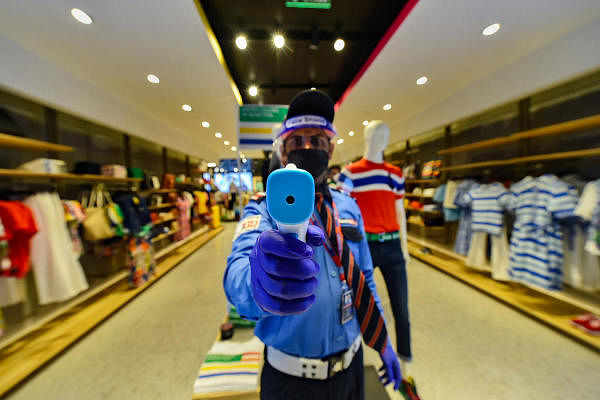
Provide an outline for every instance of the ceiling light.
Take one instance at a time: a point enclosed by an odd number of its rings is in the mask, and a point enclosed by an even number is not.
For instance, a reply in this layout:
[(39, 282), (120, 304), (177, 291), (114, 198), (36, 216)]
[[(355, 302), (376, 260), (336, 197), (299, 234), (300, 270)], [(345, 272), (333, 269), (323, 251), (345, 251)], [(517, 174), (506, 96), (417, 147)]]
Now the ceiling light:
[(227, 139), (226, 141), (225, 139), (224, 144), (226, 146), (230, 145), (230, 143)]
[(488, 26), (483, 29), (482, 34), (485, 36), (490, 36), (498, 32), (501, 26), (500, 23), (495, 23)]
[(192, 111), (192, 107), (191, 106), (187, 104), (183, 104), (182, 106), (182, 110), (187, 111), (185, 112), (189, 112)]
[(311, 87), (310, 90), (314, 90), (312, 91), (316, 90), (316, 87)]
[(392, 108), (391, 104), (387, 103), (389, 104), (385, 104), (383, 107), (383, 110), (387, 111), (391, 109)]
[(343, 39), (339, 38), (334, 42), (334, 49), (339, 52), (343, 50), (345, 46), (345, 43)]
[(202, 127), (206, 128), (210, 127), (210, 123), (206, 121), (202, 121), (201, 126), (202, 124)]
[(249, 87), (248, 91), (250, 95), (250, 96), (254, 97), (256, 96), (258, 92), (258, 88), (254, 85)]
[(236, 146), (232, 146), (231, 149), (231, 151), (237, 151), (237, 147)]
[(285, 44), (285, 38), (280, 34), (275, 34), (277, 35), (273, 36), (273, 42), (276, 48), (282, 48)]
[(154, 84), (158, 84), (160, 81), (158, 77), (156, 75), (152, 74), (148, 74), (147, 76), (147, 80), (152, 83)]
[(88, 14), (81, 10), (77, 8), (73, 8), (72, 10), (71, 8), (71, 15), (79, 22), (87, 25), (92, 24), (93, 20), (92, 19)]
[(216, 132), (215, 135), (215, 137), (220, 138), (222, 137), (222, 134), (220, 132)]
[(236, 167), (234, 167), (234, 172), (238, 172), (238, 168)]
[(236, 45), (239, 49), (243, 50), (247, 48), (247, 40), (244, 35), (239, 35), (236, 39), (235, 41)]
[(212, 162), (208, 163), (207, 162), (207, 166), (210, 168), (212, 168), (216, 167), (216, 163)]
[(416, 80), (416, 84), (419, 85), (423, 85), (427, 83), (428, 82), (428, 78), (426, 76), (422, 76)]
[(337, 138), (337, 144), (341, 144), (345, 141), (344, 140), (343, 138), (339, 138), (338, 140)]
[(354, 131), (349, 131), (348, 134), (350, 136), (354, 136), (355, 132), (354, 134)]
[(365, 120), (363, 122), (364, 127), (365, 125), (366, 127), (369, 123), (369, 121)]

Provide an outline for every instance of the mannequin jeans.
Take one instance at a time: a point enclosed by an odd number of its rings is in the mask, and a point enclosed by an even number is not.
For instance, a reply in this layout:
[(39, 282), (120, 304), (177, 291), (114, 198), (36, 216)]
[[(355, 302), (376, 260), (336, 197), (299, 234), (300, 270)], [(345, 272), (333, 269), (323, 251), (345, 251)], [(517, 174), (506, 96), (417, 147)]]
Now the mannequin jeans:
[(319, 380), (296, 377), (283, 373), (269, 365), (265, 352), (265, 361), (261, 376), (261, 389), (260, 400), (365, 400), (365, 393), (363, 351), (362, 346), (354, 357), (353, 361), (347, 369), (326, 380)]
[(396, 349), (400, 358), (406, 361), (412, 360), (410, 333), (410, 327), (408, 305), (408, 296), (407, 277), (404, 258), (399, 238), (383, 242), (373, 241), (368, 241), (374, 267), (379, 267), (385, 280), (395, 322), (397, 345)]

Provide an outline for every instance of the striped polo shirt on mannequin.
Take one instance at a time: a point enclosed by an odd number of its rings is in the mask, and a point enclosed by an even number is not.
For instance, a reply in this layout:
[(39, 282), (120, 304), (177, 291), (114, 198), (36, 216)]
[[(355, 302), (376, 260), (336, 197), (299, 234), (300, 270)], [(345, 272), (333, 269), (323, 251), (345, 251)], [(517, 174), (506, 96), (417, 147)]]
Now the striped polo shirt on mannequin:
[(405, 184), (401, 169), (389, 163), (375, 163), (363, 158), (362, 159), (345, 167), (341, 173), (338, 182), (342, 189), (350, 193), (356, 200), (362, 213), (366, 232), (373, 233), (395, 232), (399, 230), (396, 214), (396, 200), (404, 198)]

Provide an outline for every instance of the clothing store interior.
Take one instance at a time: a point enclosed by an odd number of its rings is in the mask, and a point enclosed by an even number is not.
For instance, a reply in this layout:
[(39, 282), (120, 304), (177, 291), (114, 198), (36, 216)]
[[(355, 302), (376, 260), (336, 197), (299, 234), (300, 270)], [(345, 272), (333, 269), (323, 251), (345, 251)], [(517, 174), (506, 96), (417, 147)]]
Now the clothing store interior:
[(51, 399), (288, 399), (525, 400), (600, 399), (600, 0), (372, 0), (153, 0), (7, 0), (0, 2), (0, 398), (10, 400)]

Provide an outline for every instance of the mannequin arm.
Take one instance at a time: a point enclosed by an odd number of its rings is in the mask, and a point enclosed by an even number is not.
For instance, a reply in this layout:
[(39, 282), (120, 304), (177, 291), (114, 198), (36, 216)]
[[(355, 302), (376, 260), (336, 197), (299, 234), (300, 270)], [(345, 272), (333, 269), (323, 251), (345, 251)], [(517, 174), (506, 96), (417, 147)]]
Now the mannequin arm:
[(406, 215), (404, 207), (404, 200), (405, 199), (401, 198), (396, 200), (395, 204), (396, 206), (396, 215), (399, 227), (399, 231), (401, 239), (401, 244), (404, 257), (406, 263), (408, 263), (409, 257), (407, 245), (407, 236)]

